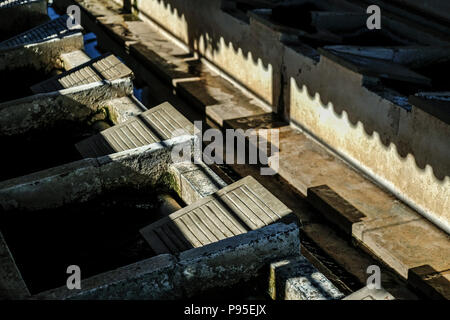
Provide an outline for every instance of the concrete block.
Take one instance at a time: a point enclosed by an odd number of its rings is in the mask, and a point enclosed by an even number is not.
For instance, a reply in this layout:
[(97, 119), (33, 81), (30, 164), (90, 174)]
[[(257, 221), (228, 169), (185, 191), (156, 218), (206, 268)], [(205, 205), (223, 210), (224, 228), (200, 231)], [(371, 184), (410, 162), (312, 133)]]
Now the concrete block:
[(61, 54), (61, 59), (65, 70), (67, 71), (86, 63), (90, 61), (90, 57), (83, 51), (81, 50), (77, 50), (67, 53)]
[(171, 163), (171, 152), (173, 148), (185, 144), (192, 147), (193, 141), (193, 136), (182, 136), (159, 143), (120, 153), (94, 159), (86, 159), (64, 165), (6, 181), (0, 183), (0, 206), (6, 211), (17, 209), (31, 211), (50, 208), (55, 208), (69, 203), (86, 201), (106, 191), (125, 186), (136, 187), (156, 185), (164, 173), (166, 173)]
[(307, 260), (302, 256), (295, 257), (271, 263), (270, 266), (269, 291), (270, 296), (275, 300), (332, 300), (341, 299), (344, 295), (321, 273)]
[(179, 264), (181, 280), (185, 294), (190, 297), (212, 287), (225, 287), (256, 276), (259, 271), (269, 263), (288, 256), (294, 256), (299, 254), (300, 246), (298, 227), (294, 224), (286, 225), (278, 223), (266, 227), (230, 238), (205, 246), (180, 253), (179, 258)]
[(17, 209), (22, 210), (37, 210), (49, 208), (55, 208), (71, 202), (79, 201), (80, 202), (88, 200), (101, 192), (102, 188), (99, 173), (98, 162), (94, 159), (85, 159), (29, 175), (2, 182), (0, 184), (0, 206), (6, 211)]
[(420, 215), (412, 216), (399, 210), (397, 214), (389, 218), (379, 219), (371, 221), (362, 221), (353, 225), (353, 236), (374, 254), (396, 271), (402, 277), (406, 280), (410, 269), (427, 264), (438, 271), (448, 270), (450, 267), (450, 245), (449, 236)]
[(223, 79), (227, 76), (211, 65), (206, 66), (206, 62), (190, 54), (189, 50), (184, 49), (169, 40), (151, 25), (142, 21), (129, 21), (125, 15), (117, 15), (98, 17), (98, 22), (102, 24), (107, 33), (123, 46), (129, 47), (130, 54), (158, 75), (201, 110), (206, 110), (209, 117), (220, 125), (224, 120), (262, 114), (270, 112), (271, 108), (254, 97), (249, 91), (242, 88), (237, 89), (237, 82), (230, 83), (230, 78)]
[(105, 107), (107, 107), (109, 111), (112, 121), (117, 125), (129, 120), (132, 118), (137, 116), (148, 109), (135, 97), (132, 95), (105, 101)]
[(352, 225), (357, 222), (361, 221), (361, 218), (366, 217), (362, 213), (326, 185), (308, 188), (308, 201), (329, 221), (337, 226), (346, 233), (351, 236), (352, 232)]
[(0, 70), (24, 67), (32, 67), (38, 70), (43, 70), (43, 72), (49, 72), (54, 69), (63, 67), (61, 63), (60, 55), (66, 53), (76, 50), (81, 50), (84, 46), (81, 25), (72, 29), (67, 29), (67, 16), (62, 16), (48, 22), (0, 43)]
[(199, 164), (195, 164), (191, 162), (183, 162), (171, 165), (169, 169), (175, 184), (175, 189), (182, 200), (188, 205), (190, 205), (199, 200), (214, 193), (228, 185), (204, 163)]
[(105, 130), (94, 136), (80, 142), (76, 146), (79, 152), (85, 157), (97, 157), (136, 148), (185, 134), (194, 134), (194, 129), (193, 124), (188, 120), (171, 105), (166, 102), (162, 104), (142, 113), (131, 119), (121, 124)]
[(0, 103), (0, 136), (11, 136), (20, 134), (24, 134), (32, 130), (50, 127), (59, 121), (85, 121), (99, 110), (105, 106), (105, 101), (130, 95), (132, 94), (132, 83), (129, 78), (116, 80), (100, 82), (84, 85), (55, 92), (40, 94), (2, 103)]
[(217, 287), (229, 287), (241, 281), (249, 280), (257, 275), (269, 262), (286, 257), (298, 255), (300, 250), (299, 231), (295, 224), (287, 225), (279, 223), (270, 226), (206, 246), (184, 252), (177, 256), (163, 254), (111, 271), (81, 281), (81, 290), (69, 290), (64, 286), (35, 295), (31, 299), (48, 300), (73, 299), (91, 300), (95, 299), (108, 300), (123, 300), (150, 299), (155, 300), (189, 298), (201, 293), (205, 290)]
[(247, 232), (249, 230), (255, 230), (276, 222), (283, 217), (289, 214), (291, 210), (275, 197), (252, 177), (248, 176), (222, 189), (217, 192), (194, 203), (140, 230), (141, 233), (156, 253), (176, 253), (192, 248), (199, 247)]
[(70, 290), (66, 287), (62, 287), (41, 293), (33, 297), (33, 299), (42, 300), (140, 300), (144, 299), (159, 300), (173, 299), (180, 298), (182, 293), (177, 283), (174, 283), (174, 277), (177, 259), (171, 255), (166, 254), (153, 257), (127, 266), (92, 277), (81, 281), (81, 289)]
[(133, 74), (131, 70), (116, 57), (110, 53), (99, 57), (54, 77), (40, 83), (34, 85), (30, 88), (35, 94), (40, 93), (52, 92), (96, 82), (100, 82), (106, 80), (110, 81), (123, 78), (132, 78)]
[(370, 289), (367, 287), (363, 287), (363, 288), (355, 292), (344, 298), (342, 299), (345, 300), (395, 300), (395, 297), (390, 294), (389, 292), (382, 288), (380, 289)]

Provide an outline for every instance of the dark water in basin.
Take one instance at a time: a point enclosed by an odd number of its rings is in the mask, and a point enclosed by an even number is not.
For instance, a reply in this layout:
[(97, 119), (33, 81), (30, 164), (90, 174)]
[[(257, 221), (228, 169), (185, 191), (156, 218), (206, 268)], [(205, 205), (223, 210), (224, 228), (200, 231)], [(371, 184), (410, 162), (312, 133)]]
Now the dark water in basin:
[(68, 205), (55, 209), (44, 210), (33, 212), (4, 212), (0, 214), (0, 228), (26, 283), (33, 294), (65, 285), (69, 276), (66, 272), (68, 265), (79, 265), (82, 279), (154, 256), (150, 247), (140, 235), (139, 230), (162, 217), (163, 213), (159, 211), (162, 203), (158, 199), (158, 193), (153, 189), (121, 189), (100, 196), (85, 203)]

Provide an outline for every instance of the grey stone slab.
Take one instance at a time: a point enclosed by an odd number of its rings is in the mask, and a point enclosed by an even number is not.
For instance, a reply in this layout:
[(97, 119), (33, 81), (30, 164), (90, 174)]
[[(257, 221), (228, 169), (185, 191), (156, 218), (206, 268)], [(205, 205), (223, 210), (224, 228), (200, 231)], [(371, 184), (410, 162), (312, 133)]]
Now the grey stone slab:
[(62, 54), (61, 57), (62, 62), (63, 60), (64, 69), (67, 71), (86, 63), (90, 61), (90, 57), (82, 50), (76, 50), (71, 52)]
[(183, 201), (188, 205), (192, 204), (201, 199), (214, 193), (227, 186), (225, 182), (206, 165), (203, 163), (196, 164), (191, 162), (174, 163), (169, 169), (172, 175), (173, 181), (175, 185), (174, 187)]
[(244, 233), (250, 230), (256, 230), (276, 222), (292, 211), (261, 185), (253, 177), (248, 176), (224, 188), (210, 196), (206, 197), (183, 209), (140, 230), (141, 233), (156, 253), (165, 253), (170, 252), (175, 253), (202, 246)]
[(110, 100), (105, 101), (105, 105), (110, 113), (111, 120), (116, 124), (120, 124), (137, 116), (143, 112), (148, 110), (134, 95), (130, 95), (128, 96), (122, 97)]
[(316, 186), (317, 187), (308, 188), (307, 195), (308, 200), (326, 219), (340, 228), (347, 234), (351, 236), (353, 224), (362, 221), (360, 220), (366, 216), (360, 212), (360, 211), (334, 191), (333, 189), (326, 185)]
[(85, 157), (97, 157), (136, 148), (157, 142), (172, 138), (172, 137), (184, 134), (179, 130), (183, 129), (185, 134), (193, 134), (194, 129), (192, 123), (182, 115), (170, 104), (166, 102), (147, 111), (121, 124), (105, 130), (94, 136), (80, 142), (76, 146), (79, 152)]
[(108, 80), (114, 80), (133, 76), (133, 72), (115, 56), (111, 54), (107, 54), (92, 60), (57, 76), (32, 86), (31, 89), (34, 93), (43, 93), (56, 91), (86, 84)]
[(0, 1), (0, 32), (2, 32), (2, 36), (6, 38), (18, 34), (34, 27), (51, 19), (47, 15), (47, 0), (6, 0), (4, 1)]
[(156, 299), (173, 299), (181, 297), (180, 287), (175, 288), (173, 279), (176, 266), (176, 258), (171, 255), (160, 255), (114, 270), (113, 270), (81, 281), (81, 290), (69, 290), (66, 286), (40, 293), (32, 298), (38, 300), (105, 300)]
[(29, 291), (16, 265), (13, 257), (9, 249), (1, 232), (0, 233), (0, 299), (13, 299), (24, 298), (30, 295)]
[(370, 289), (366, 286), (344, 298), (342, 299), (345, 300), (395, 300), (394, 296), (392, 296), (389, 292), (382, 288), (380, 289)]
[(179, 272), (185, 293), (189, 298), (207, 289), (225, 287), (253, 278), (259, 274), (272, 262), (291, 256), (298, 256), (300, 252), (300, 242), (298, 226), (293, 223), (288, 225), (281, 223), (276, 223), (269, 226), (219, 241), (206, 246), (185, 251), (179, 254)]
[(2, 42), (0, 44), (0, 50), (8, 49), (16, 47), (24, 46), (32, 44), (60, 38), (64, 36), (79, 32), (82, 26), (71, 29), (67, 28), (67, 22), (68, 16), (62, 16), (58, 18), (50, 21)]
[(120, 187), (135, 187), (154, 186), (160, 181), (162, 175), (166, 173), (171, 163), (171, 151), (175, 148), (188, 146), (192, 148), (194, 141), (194, 136), (181, 136), (164, 141), (164, 144), (158, 143), (94, 159), (85, 159), (10, 180), (0, 182), (0, 208), (6, 212), (18, 209), (22, 210), (31, 211), (60, 207), (67, 204), (84, 202), (93, 198), (104, 192), (115, 190)]
[(270, 265), (269, 293), (273, 299), (290, 300), (333, 300), (343, 298), (343, 294), (321, 273), (303, 256), (299, 256), (275, 262)]
[(0, 103), (0, 136), (11, 136), (19, 134), (24, 134), (34, 129), (44, 129), (52, 126), (61, 121), (73, 121), (80, 122), (87, 121), (102, 109), (107, 107), (104, 102), (113, 99), (128, 96), (132, 94), (132, 81), (128, 78), (114, 80), (94, 83), (72, 88), (65, 89), (57, 92), (46, 93), (30, 96), (12, 101)]

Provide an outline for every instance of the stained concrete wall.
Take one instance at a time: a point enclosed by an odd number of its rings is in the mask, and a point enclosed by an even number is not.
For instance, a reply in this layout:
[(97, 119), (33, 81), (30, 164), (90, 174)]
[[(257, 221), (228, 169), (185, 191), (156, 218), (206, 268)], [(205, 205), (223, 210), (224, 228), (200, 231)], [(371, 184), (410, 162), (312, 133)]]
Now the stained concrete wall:
[(143, 20), (151, 21), (203, 56), (209, 61), (263, 100), (272, 105), (276, 111), (279, 103), (281, 54), (282, 46), (279, 41), (280, 35), (254, 20), (248, 23), (233, 16), (221, 10), (222, 0), (211, 0), (207, 1), (197, 0), (186, 1), (180, 0), (136, 0), (133, 9)]
[(450, 213), (448, 209), (450, 205), (450, 151), (447, 144), (450, 133), (450, 126), (418, 108), (414, 107), (409, 111), (381, 97), (363, 86), (364, 77), (323, 56), (318, 63), (303, 56), (293, 49), (286, 48), (284, 57), (289, 89), (285, 91), (285, 100), (291, 123), (303, 129), (317, 138), (390, 189), (398, 197), (410, 204), (431, 220), (445, 229), (449, 230)]

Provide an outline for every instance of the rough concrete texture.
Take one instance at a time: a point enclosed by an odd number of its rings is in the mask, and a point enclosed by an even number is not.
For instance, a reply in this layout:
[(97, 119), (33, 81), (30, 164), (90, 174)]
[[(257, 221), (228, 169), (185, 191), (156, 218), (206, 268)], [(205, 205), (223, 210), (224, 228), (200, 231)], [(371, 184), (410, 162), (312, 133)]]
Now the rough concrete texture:
[(133, 95), (127, 96), (110, 100), (104, 102), (104, 107), (108, 108), (111, 118), (110, 120), (114, 122), (117, 125), (125, 122), (147, 110), (147, 108), (135, 97)]
[(30, 294), (28, 289), (16, 265), (9, 249), (1, 232), (0, 233), (0, 299), (22, 299), (28, 297)]
[(2, 0), (0, 3), (0, 33), (17, 34), (32, 28), (49, 20), (47, 13), (47, 0)]
[(343, 300), (395, 300), (395, 299), (389, 292), (382, 288), (380, 289), (370, 289), (367, 287), (363, 287), (363, 288), (359, 290), (344, 298)]
[(61, 59), (65, 70), (67, 71), (79, 66), (90, 61), (90, 57), (82, 50), (77, 50), (67, 53), (61, 54)]
[(393, 196), (366, 179), (330, 153), (298, 131), (289, 127), (281, 127), (280, 132), (280, 148), (278, 174), (289, 182), (297, 189), (306, 196), (309, 188), (326, 184), (336, 193), (364, 215), (360, 222), (352, 224), (352, 235), (374, 254), (406, 279), (408, 269), (422, 265), (425, 261), (439, 271), (449, 269), (450, 242), (447, 234), (432, 224), (420, 215), (399, 201)]
[(298, 229), (296, 225), (275, 224), (265, 228), (221, 241), (198, 249), (193, 249), (176, 256), (164, 254), (127, 266), (86, 279), (81, 282), (82, 289), (71, 291), (64, 287), (44, 292), (33, 297), (35, 299), (84, 299), (174, 299), (191, 297), (211, 288), (231, 286), (243, 280), (248, 280), (257, 275), (260, 270), (272, 261), (293, 255), (298, 255), (300, 246)]
[(19, 134), (23, 134), (31, 130), (48, 127), (62, 120), (75, 121), (85, 121), (91, 116), (96, 113), (103, 107), (105, 102), (111, 99), (123, 97), (132, 94), (132, 83), (130, 79), (121, 79), (119, 80), (98, 82), (73, 88), (66, 89), (56, 92), (35, 95), (0, 104), (0, 136), (11, 136)]
[(269, 263), (278, 259), (299, 254), (300, 246), (298, 227), (294, 224), (286, 225), (278, 223), (263, 228), (217, 242), (203, 247), (182, 252), (179, 257), (180, 276), (184, 285), (184, 291), (187, 296), (192, 296), (205, 290), (216, 287), (222, 287), (229, 286), (243, 280), (248, 280), (257, 275), (258, 271)]
[(23, 67), (31, 67), (44, 72), (49, 72), (56, 68), (63, 68), (61, 54), (83, 49), (84, 45), (83, 41), (82, 28), (76, 27), (68, 30), (66, 22), (67, 17), (63, 16), (59, 18), (39, 26), (5, 41), (0, 43), (0, 70), (11, 69)]
[(71, 202), (82, 202), (90, 199), (101, 192), (101, 181), (97, 161), (94, 159), (86, 159), (43, 171), (34, 174), (5, 181), (0, 184), (0, 206), (6, 211), (17, 209), (22, 210), (38, 210), (48, 208), (55, 208)]
[(197, 201), (216, 192), (228, 185), (204, 163), (196, 164), (189, 162), (181, 162), (183, 163), (174, 164), (170, 166), (169, 170), (171, 177), (175, 184), (174, 190), (175, 189), (182, 200), (188, 205), (192, 204)]
[(307, 260), (302, 256), (297, 256), (272, 263), (270, 265), (269, 292), (270, 296), (275, 300), (332, 300), (341, 299), (344, 295), (321, 273)]
[(128, 186), (135, 187), (151, 185), (155, 185), (171, 164), (171, 152), (174, 147), (193, 145), (193, 137), (187, 136), (182, 136), (159, 143), (99, 158), (82, 160), (22, 177), (6, 181), (0, 183), (0, 206), (6, 211), (17, 209), (33, 211), (42, 209), (59, 207), (69, 203), (86, 201), (105, 191), (111, 190), (120, 186)]

